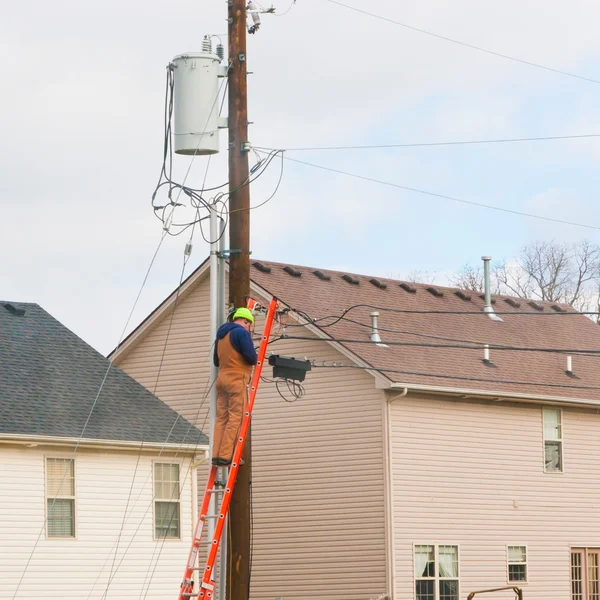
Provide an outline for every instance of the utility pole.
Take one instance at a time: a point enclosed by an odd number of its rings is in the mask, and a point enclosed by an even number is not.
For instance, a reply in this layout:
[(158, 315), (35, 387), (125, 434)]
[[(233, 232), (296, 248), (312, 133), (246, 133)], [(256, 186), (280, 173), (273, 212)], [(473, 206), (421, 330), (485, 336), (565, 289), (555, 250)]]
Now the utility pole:
[[(237, 308), (245, 306), (250, 290), (249, 236), (250, 232), (249, 214), (250, 202), (248, 181), (249, 175), (248, 157), (245, 145), (248, 140), (246, 42), (246, 0), (228, 0), (228, 52), (229, 64), (228, 81), (229, 172), (230, 209), (229, 229), (230, 266), (229, 277), (229, 304)], [(250, 582), (250, 496), (251, 474), (251, 440), (249, 431), (243, 454), (244, 465), (240, 467), (229, 510), (231, 536), (227, 554), (229, 580), (227, 600), (249, 600)]]

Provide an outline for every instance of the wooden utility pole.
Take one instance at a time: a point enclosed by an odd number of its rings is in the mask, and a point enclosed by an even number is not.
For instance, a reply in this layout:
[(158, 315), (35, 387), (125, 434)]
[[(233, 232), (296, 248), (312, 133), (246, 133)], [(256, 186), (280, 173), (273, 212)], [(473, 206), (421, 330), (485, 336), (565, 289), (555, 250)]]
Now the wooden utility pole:
[[(229, 284), (229, 303), (237, 308), (245, 306), (250, 290), (249, 240), (250, 236), (250, 199), (248, 181), (249, 176), (248, 155), (244, 145), (248, 141), (246, 39), (246, 0), (228, 0), (228, 46), (229, 69), (228, 80), (229, 173), (230, 209), (229, 228), (230, 257)], [(250, 583), (250, 497), (251, 475), (251, 440), (249, 431), (243, 454), (244, 465), (240, 467), (229, 510), (231, 538), (227, 547), (228, 577), (227, 600), (248, 600)]]

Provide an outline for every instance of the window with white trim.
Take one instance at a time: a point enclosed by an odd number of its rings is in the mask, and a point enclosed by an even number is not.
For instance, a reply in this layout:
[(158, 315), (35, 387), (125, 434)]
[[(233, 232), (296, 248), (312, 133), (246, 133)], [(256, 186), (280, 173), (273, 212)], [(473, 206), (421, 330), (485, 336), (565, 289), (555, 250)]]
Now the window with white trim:
[(563, 468), (562, 426), (562, 411), (559, 409), (547, 408), (543, 408), (544, 453), (544, 468), (545, 472), (562, 472)]
[(508, 546), (507, 549), (508, 575), (508, 582), (527, 582), (527, 550), (526, 546)]
[(180, 466), (176, 463), (154, 463), (154, 519), (155, 539), (173, 538), (180, 539)]
[(75, 537), (75, 484), (74, 459), (46, 457), (46, 537)]
[(458, 546), (450, 545), (422, 544), (424, 545), (415, 545), (414, 550), (415, 580), (415, 600), (459, 600), (459, 579)]

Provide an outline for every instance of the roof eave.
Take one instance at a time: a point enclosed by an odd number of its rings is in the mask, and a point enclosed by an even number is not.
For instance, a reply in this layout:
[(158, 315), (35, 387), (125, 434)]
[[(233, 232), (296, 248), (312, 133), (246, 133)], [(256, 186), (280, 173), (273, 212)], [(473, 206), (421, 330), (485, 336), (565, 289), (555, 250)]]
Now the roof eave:
[(574, 398), (546, 395), (526, 394), (496, 390), (481, 390), (465, 388), (452, 388), (440, 386), (433, 386), (422, 384), (392, 382), (389, 386), (383, 389), (391, 390), (402, 389), (408, 389), (408, 391), (421, 391), (427, 393), (446, 395), (458, 396), (464, 399), (490, 399), (498, 401), (505, 401), (542, 404), (556, 404), (581, 407), (600, 407), (600, 400)]
[(168, 443), (144, 442), (142, 448), (142, 442), (138, 441), (111, 440), (54, 436), (46, 436), (26, 434), (16, 434), (0, 433), (0, 443), (11, 443), (33, 447), (42, 446), (59, 446), (68, 447), (77, 446), (78, 448), (124, 450), (137, 450), (141, 452), (154, 453), (161, 451), (169, 452), (174, 451), (186, 454), (208, 453), (209, 444), (188, 444)]

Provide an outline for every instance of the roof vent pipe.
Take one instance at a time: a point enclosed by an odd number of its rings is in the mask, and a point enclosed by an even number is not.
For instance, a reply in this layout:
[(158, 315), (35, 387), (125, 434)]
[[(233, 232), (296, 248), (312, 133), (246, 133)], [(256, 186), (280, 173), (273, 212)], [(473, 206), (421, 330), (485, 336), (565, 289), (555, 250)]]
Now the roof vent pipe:
[(572, 375), (573, 374), (572, 363), (572, 356), (569, 355), (565, 358), (567, 358), (567, 367), (566, 372), (568, 375)]
[(483, 310), (492, 320), (499, 321), (503, 321), (499, 316), (495, 314), (492, 304), (491, 299), (490, 269), (490, 265), (491, 257), (485, 255), (482, 259), (484, 263), (484, 292), (485, 304)]
[(370, 337), (371, 341), (375, 342), (378, 346), (385, 347), (389, 347), (382, 342), (381, 337), (378, 331), (378, 322), (379, 312), (370, 312), (372, 331)]

